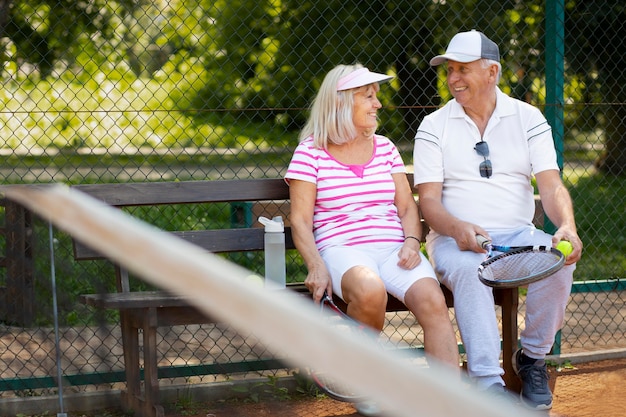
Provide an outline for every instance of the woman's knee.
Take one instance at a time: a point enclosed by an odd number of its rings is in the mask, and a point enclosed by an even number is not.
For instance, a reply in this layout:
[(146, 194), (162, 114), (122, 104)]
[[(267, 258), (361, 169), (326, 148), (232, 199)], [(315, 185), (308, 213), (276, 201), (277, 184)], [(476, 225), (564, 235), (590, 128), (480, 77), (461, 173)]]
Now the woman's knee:
[(430, 278), (423, 278), (413, 284), (409, 289), (405, 295), (405, 303), (408, 309), (417, 315), (427, 314), (434, 315), (448, 314), (448, 308), (446, 302), (445, 297), (438, 281)]
[(347, 305), (347, 313), (353, 318), (365, 324), (378, 331), (382, 330), (384, 324), (387, 300), (387, 293), (384, 284), (380, 278), (370, 270), (366, 271), (364, 267), (354, 267), (344, 274), (342, 281), (342, 286), (343, 298)]
[(359, 266), (355, 266), (345, 273), (342, 280), (342, 290), (344, 298), (347, 304), (354, 303), (364, 309), (370, 308), (376, 310), (386, 307), (387, 299), (387, 292), (384, 284), (380, 277), (373, 271), (367, 267)]

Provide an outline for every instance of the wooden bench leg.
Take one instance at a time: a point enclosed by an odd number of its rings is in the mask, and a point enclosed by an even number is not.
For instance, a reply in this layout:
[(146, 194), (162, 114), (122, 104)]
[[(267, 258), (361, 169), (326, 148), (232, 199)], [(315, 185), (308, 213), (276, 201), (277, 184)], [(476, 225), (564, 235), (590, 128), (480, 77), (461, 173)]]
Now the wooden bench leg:
[[(121, 317), (127, 390), (122, 396), (122, 403), (126, 411), (133, 411), (137, 417), (164, 417), (164, 408), (159, 404), (160, 400), (157, 369), (156, 346), (157, 322), (157, 315), (156, 308), (121, 310)], [(141, 387), (141, 372), (139, 336), (140, 328), (143, 333), (143, 348), (144, 352), (143, 359), (144, 378), (143, 391)]]
[(150, 308), (145, 311), (143, 323), (144, 373), (144, 392), (143, 417), (164, 417), (164, 410), (160, 403), (160, 399), (158, 375), (156, 340), (158, 319), (156, 308)]
[(120, 311), (123, 351), (126, 381), (126, 390), (122, 392), (122, 405), (125, 411), (129, 411), (136, 410), (138, 405), (138, 400), (141, 396), (140, 387), (139, 345), (139, 340), (138, 329), (133, 325), (130, 312), (125, 311)]
[(502, 289), (502, 298), (501, 302), (502, 318), (502, 336), (503, 366), (505, 373), (504, 380), (508, 388), (515, 392), (521, 391), (521, 382), (513, 370), (512, 361), (512, 356), (518, 347), (518, 327), (517, 318), (519, 302), (519, 292), (517, 288)]

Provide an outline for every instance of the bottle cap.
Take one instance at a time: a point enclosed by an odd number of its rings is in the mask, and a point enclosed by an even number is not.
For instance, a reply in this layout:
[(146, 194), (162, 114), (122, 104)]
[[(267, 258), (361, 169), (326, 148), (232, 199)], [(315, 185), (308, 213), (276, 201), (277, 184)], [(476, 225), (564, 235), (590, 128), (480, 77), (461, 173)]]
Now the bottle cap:
[(262, 216), (257, 220), (265, 226), (265, 232), (284, 232), (284, 225), (281, 216), (277, 216), (272, 219), (271, 220)]

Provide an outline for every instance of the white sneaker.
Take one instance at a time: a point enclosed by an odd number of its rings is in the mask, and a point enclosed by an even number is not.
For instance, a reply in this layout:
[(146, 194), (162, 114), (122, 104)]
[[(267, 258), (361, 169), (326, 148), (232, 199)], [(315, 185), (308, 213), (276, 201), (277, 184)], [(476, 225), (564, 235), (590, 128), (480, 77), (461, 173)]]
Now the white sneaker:
[(380, 416), (381, 411), (377, 404), (369, 400), (365, 400), (358, 403), (355, 403), (354, 406), (358, 413), (364, 416), (370, 417), (375, 416)]

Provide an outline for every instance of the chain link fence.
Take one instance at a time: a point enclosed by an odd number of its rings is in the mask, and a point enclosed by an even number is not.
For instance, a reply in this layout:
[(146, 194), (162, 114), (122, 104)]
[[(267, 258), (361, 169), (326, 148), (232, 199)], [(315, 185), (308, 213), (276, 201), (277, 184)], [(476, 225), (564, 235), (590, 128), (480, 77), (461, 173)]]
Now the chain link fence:
[[(500, 45), (503, 66), (502, 91), (540, 107), (552, 125), (565, 181), (574, 199), (577, 221), (586, 252), (577, 269), (567, 320), (555, 346), (563, 354), (625, 347), (626, 207), (626, 98), (624, 67), (626, 59), (626, 6), (623, 2), (570, 0), (495, 1), (491, 0), (426, 1), (160, 0), (119, 1), (1, 0), (0, 5), (0, 158), (0, 173), (3, 184), (126, 182), (281, 177), (285, 172), (312, 99), (326, 72), (339, 63), (362, 63), (370, 69), (395, 75), (394, 81), (382, 87), (379, 132), (395, 140), (410, 171), (413, 135), (422, 118), (450, 98), (442, 73), (428, 65), (429, 58), (442, 52), (455, 32), (478, 28)], [(58, 297), (58, 318), (61, 328), (62, 372), (73, 390), (115, 388), (124, 378), (117, 312), (98, 313), (77, 302), (79, 295), (114, 289), (113, 269), (107, 262), (73, 262), (71, 238), (55, 230), (51, 240), (47, 223), (9, 204), (1, 211), (5, 224), (2, 242), (0, 352), (2, 364), (0, 396), (28, 396), (56, 391), (53, 319), (53, 289)], [(266, 357), (268, 353), (250, 337), (238, 335), (221, 325), (163, 327), (159, 341), (162, 368), (170, 381), (205, 382), (231, 377), (222, 374), (240, 372), (236, 365)], [(231, 226), (231, 206), (205, 206), (138, 210), (131, 213), (165, 230), (188, 230)], [(404, 316), (389, 316), (393, 337), (421, 341), (421, 329)], [(290, 253), (289, 279), (302, 280), (306, 273), (296, 253)], [(263, 259), (242, 254), (234, 260), (261, 274)], [(20, 229), (30, 237), (17, 247), (7, 244), (7, 234)], [(226, 372), (213, 363), (235, 364)], [(133, 288), (146, 289), (146, 284), (134, 279)], [(56, 275), (56, 289), (51, 284), (51, 273)]]

